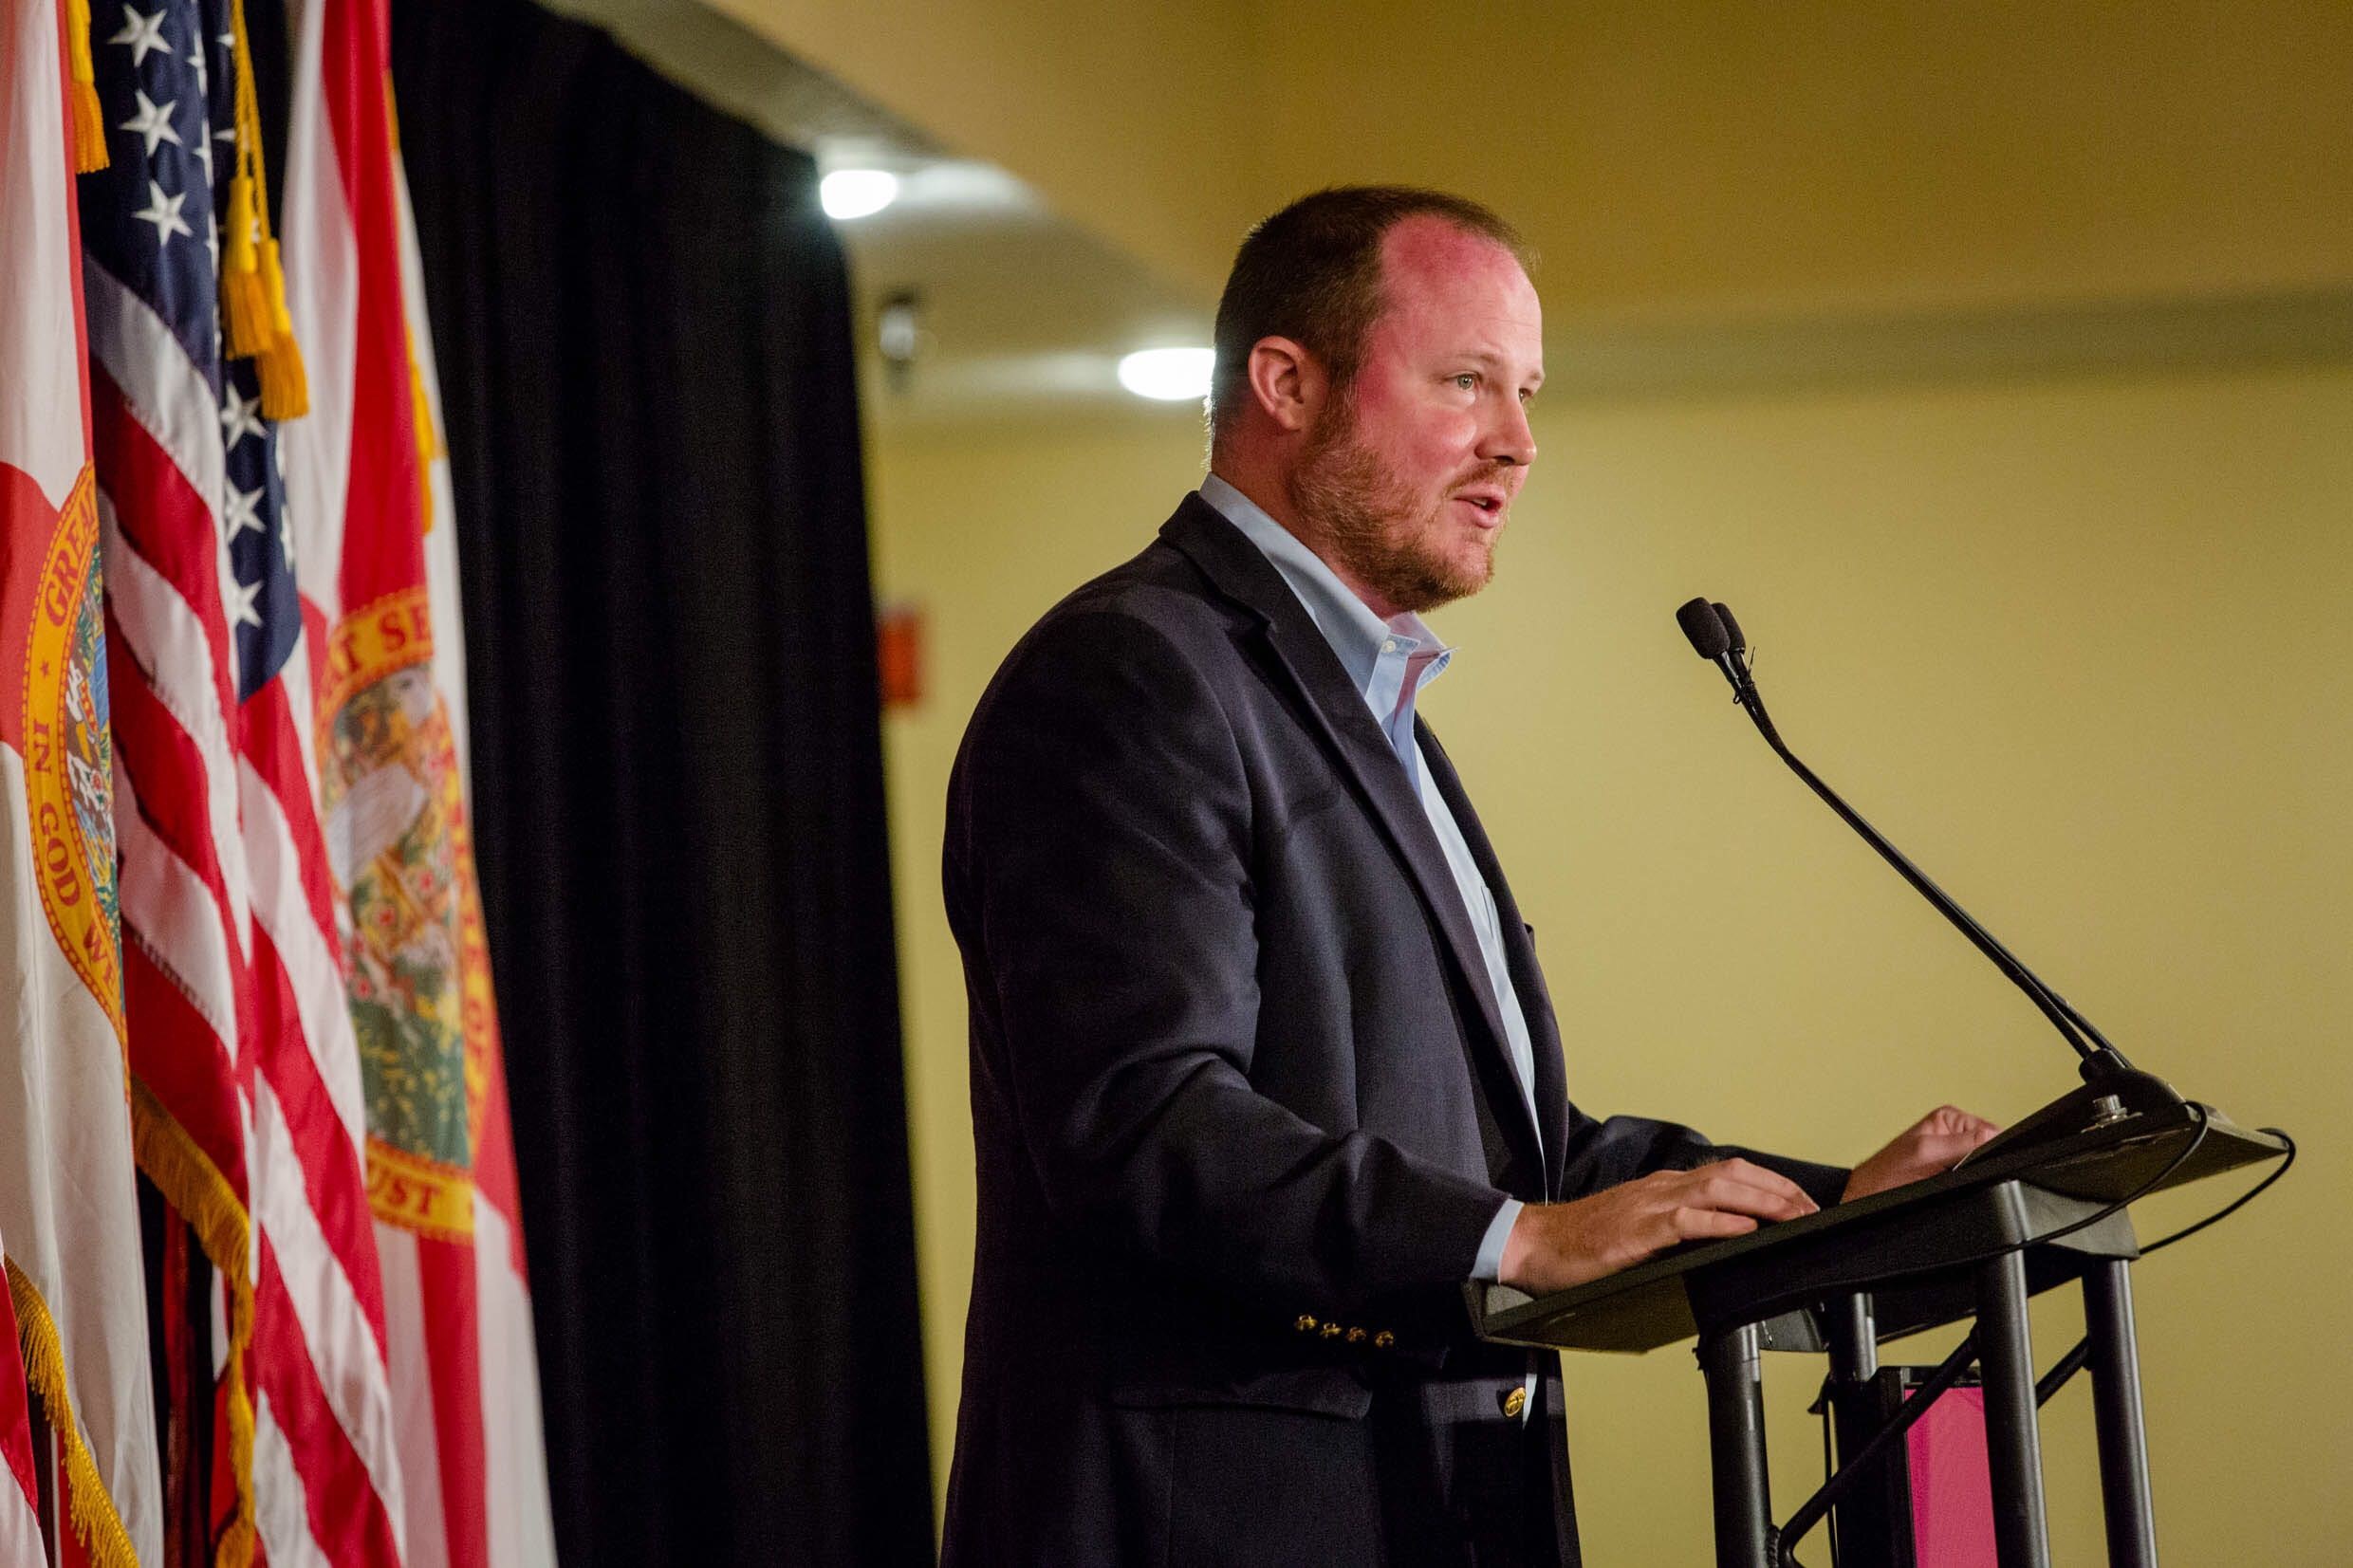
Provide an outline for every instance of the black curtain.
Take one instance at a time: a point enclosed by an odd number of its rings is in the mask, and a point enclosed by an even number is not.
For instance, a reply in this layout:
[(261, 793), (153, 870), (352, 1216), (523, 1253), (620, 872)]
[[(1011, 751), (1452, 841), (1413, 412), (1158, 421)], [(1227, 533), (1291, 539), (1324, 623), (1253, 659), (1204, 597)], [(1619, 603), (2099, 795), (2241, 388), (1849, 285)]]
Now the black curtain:
[(514, 0), (402, 0), (394, 9), (395, 83), (448, 423), (464, 577), (478, 850), (511, 1090), (559, 1544), (566, 1566), (926, 1560), (933, 1545), (880, 757), (876, 661), (844, 259), (816, 202), (814, 165), (657, 77), (602, 35)]

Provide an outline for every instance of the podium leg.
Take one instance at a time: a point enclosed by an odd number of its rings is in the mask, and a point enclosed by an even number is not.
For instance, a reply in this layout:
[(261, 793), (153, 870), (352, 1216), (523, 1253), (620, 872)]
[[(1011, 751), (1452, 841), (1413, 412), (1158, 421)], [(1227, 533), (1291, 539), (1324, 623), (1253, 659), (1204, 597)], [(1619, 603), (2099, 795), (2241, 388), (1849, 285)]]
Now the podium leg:
[(2040, 1459), (2033, 1365), (2027, 1311), (2026, 1271), (2022, 1255), (2012, 1250), (1980, 1266), (1977, 1277), (1978, 1317), (1977, 1342), (1984, 1398), (1998, 1563), (2001, 1568), (2050, 1568)]
[(1772, 1568), (1771, 1526), (1761, 1385), (1760, 1337), (1756, 1326), (1751, 1323), (1703, 1338), (1697, 1354), (1707, 1384), (1717, 1568)]
[(2098, 1263), (2083, 1281), (2097, 1439), (2109, 1562), (2116, 1568), (2157, 1568), (2157, 1554), (2134, 1323), (2127, 1262), (2120, 1259)]

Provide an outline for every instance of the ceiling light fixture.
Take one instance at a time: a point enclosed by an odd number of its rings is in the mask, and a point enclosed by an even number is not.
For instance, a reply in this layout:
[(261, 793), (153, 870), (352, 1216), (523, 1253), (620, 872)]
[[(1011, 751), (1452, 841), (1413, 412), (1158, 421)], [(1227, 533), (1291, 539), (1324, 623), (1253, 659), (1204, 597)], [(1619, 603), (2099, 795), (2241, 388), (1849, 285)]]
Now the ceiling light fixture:
[(1207, 396), (1214, 363), (1214, 349), (1203, 347), (1165, 347), (1129, 353), (1118, 362), (1118, 379), (1126, 390), (1140, 397), (1164, 401), (1197, 400)]
[(820, 188), (821, 204), (828, 217), (840, 222), (868, 216), (889, 206), (899, 193), (899, 179), (889, 172), (872, 169), (842, 169), (824, 175)]

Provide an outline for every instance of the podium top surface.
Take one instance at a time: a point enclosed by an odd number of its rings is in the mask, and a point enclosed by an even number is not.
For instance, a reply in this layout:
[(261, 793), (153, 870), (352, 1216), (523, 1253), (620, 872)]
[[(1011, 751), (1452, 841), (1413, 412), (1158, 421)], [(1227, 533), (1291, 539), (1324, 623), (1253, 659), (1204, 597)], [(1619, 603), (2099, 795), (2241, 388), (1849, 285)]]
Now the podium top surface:
[(1618, 1273), (1540, 1299), (1503, 1285), (1473, 1284), (1466, 1291), (1475, 1331), (1484, 1338), (1533, 1347), (1637, 1352), (1666, 1346), (1706, 1329), (1756, 1321), (1861, 1288), (1877, 1294), (1880, 1337), (1893, 1338), (1967, 1316), (1971, 1309), (1970, 1276), (1978, 1263), (2010, 1248), (2026, 1250), (2030, 1289), (2044, 1289), (2078, 1276), (2091, 1258), (2137, 1256), (2125, 1203), (2288, 1153), (2274, 1134), (2239, 1128), (2209, 1107), (2182, 1103), (2024, 1149), (2006, 1150), (1932, 1178), (1729, 1239), (1675, 1248)]

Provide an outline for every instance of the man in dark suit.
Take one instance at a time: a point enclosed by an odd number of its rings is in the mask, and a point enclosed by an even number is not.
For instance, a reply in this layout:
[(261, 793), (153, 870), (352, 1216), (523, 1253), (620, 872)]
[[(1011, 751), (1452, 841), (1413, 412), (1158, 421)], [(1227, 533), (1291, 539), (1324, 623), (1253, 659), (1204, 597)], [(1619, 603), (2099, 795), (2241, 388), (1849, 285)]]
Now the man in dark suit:
[(1560, 1563), (1577, 1560), (1556, 1365), (1471, 1337), (1460, 1286), (1480, 1278), (1547, 1291), (1601, 1276), (1681, 1240), (1730, 1235), (1941, 1170), (1992, 1130), (1948, 1107), (1852, 1171), (1728, 1150), (1670, 1122), (1586, 1116), (1566, 1099), (1560, 1038), (1528, 929), (1461, 784), (1413, 700), (1449, 658), (1417, 614), (1478, 589), (1535, 451), (1525, 408), (1542, 378), (1541, 313), (1510, 231), (1478, 206), (1435, 193), (1361, 188), (1311, 195), (1252, 231), (1220, 302), (1210, 476), (1141, 555), (1066, 598), (1010, 654), (974, 712), (951, 784), (945, 893), (968, 976), (978, 1190), (977, 1252), (945, 1549), (954, 1563)]

